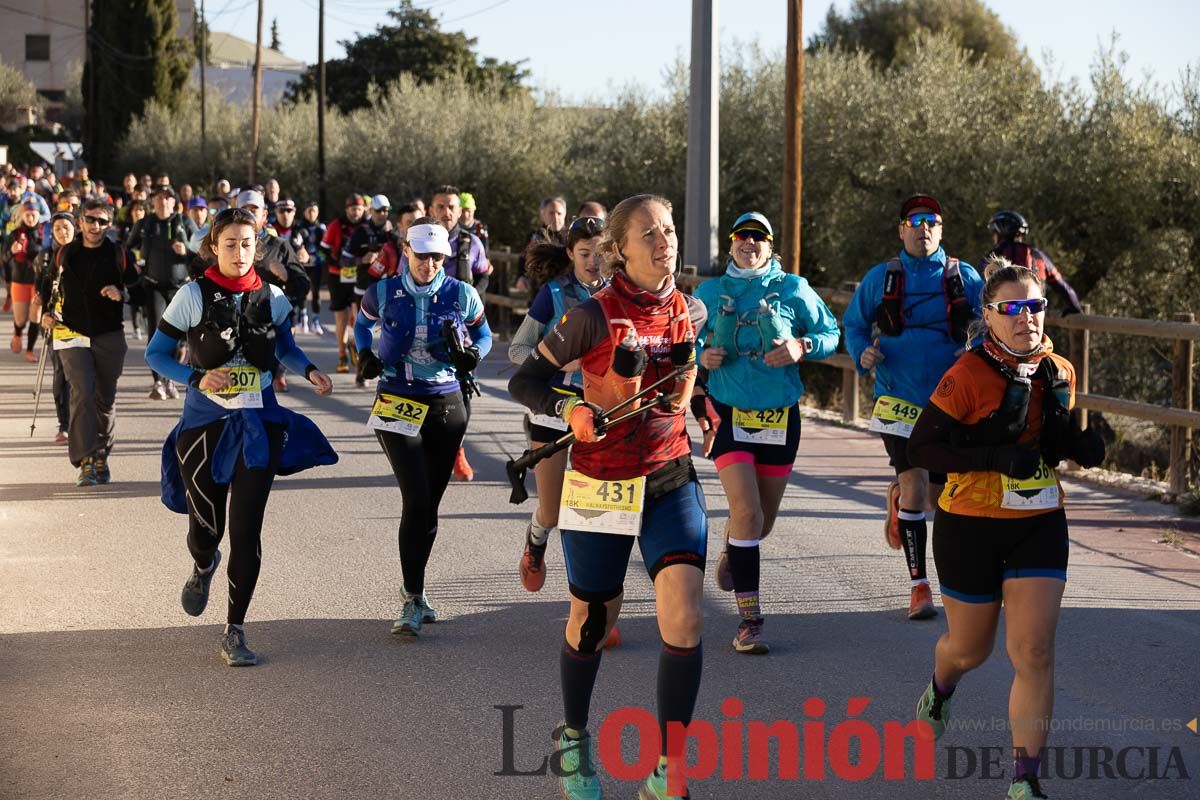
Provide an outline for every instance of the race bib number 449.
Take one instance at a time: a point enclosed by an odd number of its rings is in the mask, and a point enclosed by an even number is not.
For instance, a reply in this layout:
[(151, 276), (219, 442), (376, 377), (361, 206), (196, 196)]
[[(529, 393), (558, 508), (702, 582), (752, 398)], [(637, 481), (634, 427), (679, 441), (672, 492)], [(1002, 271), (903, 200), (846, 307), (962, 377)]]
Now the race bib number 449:
[(922, 412), (922, 407), (899, 398), (888, 396), (882, 396), (876, 401), (868, 427), (871, 431), (899, 436), (903, 438), (910, 438), (913, 427)]
[(645, 477), (640, 477), (616, 481), (608, 481), (592, 478), (575, 471), (568, 470), (564, 476), (559, 522), (560, 529), (577, 530), (635, 536), (639, 535), (645, 492)]

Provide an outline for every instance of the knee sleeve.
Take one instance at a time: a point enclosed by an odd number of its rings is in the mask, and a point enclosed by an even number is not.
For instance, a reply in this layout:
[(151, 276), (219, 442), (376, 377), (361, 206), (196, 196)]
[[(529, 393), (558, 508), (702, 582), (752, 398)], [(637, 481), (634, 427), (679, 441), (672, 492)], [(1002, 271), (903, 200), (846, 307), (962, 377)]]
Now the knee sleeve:
[(586, 654), (595, 653), (607, 633), (607, 603), (621, 595), (623, 591), (623, 585), (612, 590), (601, 592), (589, 592), (573, 586), (569, 588), (573, 597), (587, 603), (587, 615), (580, 629), (580, 641), (576, 651)]

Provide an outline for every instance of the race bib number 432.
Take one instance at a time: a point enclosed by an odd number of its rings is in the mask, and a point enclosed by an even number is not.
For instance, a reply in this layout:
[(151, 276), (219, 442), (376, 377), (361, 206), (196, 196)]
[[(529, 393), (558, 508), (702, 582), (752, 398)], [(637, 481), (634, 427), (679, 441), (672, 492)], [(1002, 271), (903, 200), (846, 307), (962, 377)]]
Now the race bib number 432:
[(564, 475), (559, 521), (560, 529), (578, 530), (635, 536), (639, 535), (645, 492), (645, 477), (640, 477), (616, 481), (609, 481), (591, 478), (578, 472), (569, 470)]
[(899, 398), (888, 396), (882, 396), (876, 401), (868, 427), (871, 431), (899, 436), (903, 438), (909, 438), (913, 428), (922, 411), (922, 407)]

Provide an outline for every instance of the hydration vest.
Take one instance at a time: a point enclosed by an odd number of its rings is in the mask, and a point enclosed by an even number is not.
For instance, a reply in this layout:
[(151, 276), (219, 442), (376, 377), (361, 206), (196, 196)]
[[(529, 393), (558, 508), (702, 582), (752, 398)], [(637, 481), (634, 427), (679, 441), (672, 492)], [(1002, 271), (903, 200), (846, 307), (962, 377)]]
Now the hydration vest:
[(258, 290), (243, 293), (239, 310), (234, 293), (220, 286), (204, 275), (195, 280), (201, 291), (203, 309), (200, 323), (187, 331), (189, 355), (193, 367), (204, 370), (218, 369), (240, 352), (246, 361), (263, 372), (273, 371), (276, 364), (275, 353), (275, 328), (272, 315), (270, 286), (264, 283)]
[[(376, 282), (375, 287), (381, 331), (379, 358), (388, 367), (399, 365), (412, 350), (417, 324), (417, 300), (404, 286), (402, 275)], [(460, 301), (460, 281), (445, 275), (442, 284), (429, 296), (426, 317), (426, 348), (437, 361), (450, 364), (448, 345), (442, 335), (443, 322), (449, 319), (460, 337), (469, 337)]]
[(1015, 266), (1024, 267), (1037, 272), (1036, 260), (1032, 247), (1022, 242), (1006, 241), (999, 243), (991, 253), (1006, 258)]
[[(877, 309), (875, 322), (883, 336), (899, 336), (905, 327), (903, 317), (905, 293), (905, 274), (902, 260), (894, 257), (887, 264), (884, 280), (882, 301)], [(967, 332), (972, 316), (971, 309), (966, 297), (958, 259), (948, 257), (943, 273), (943, 293), (945, 300), (947, 323), (947, 334), (953, 342), (962, 343), (967, 342)]]
[[(767, 352), (775, 348), (774, 341), (778, 339), (787, 340), (794, 338), (790, 324), (779, 314), (779, 291), (786, 278), (780, 275), (768, 283), (757, 308), (747, 309), (739, 314), (736, 308), (736, 300), (742, 293), (734, 294), (732, 285), (726, 281), (727, 275), (720, 278), (721, 286), (730, 292), (720, 296), (723, 302), (714, 321), (714, 333), (710, 347), (719, 347), (725, 350), (724, 364), (731, 363), (741, 356), (760, 358)], [(754, 327), (758, 335), (758, 347), (749, 351), (740, 350), (738, 343), (738, 330), (743, 327)]]
[(1066, 421), (1070, 389), (1068, 381), (1060, 377), (1057, 366), (1049, 355), (1042, 357), (1031, 377), (1021, 376), (1008, 364), (993, 354), (982, 344), (969, 350), (1005, 379), (1006, 388), (999, 407), (985, 418), (971, 425), (958, 426), (952, 435), (952, 444), (962, 447), (995, 446), (1015, 443), (1027, 427), (1029, 403), (1032, 395), (1032, 383), (1034, 379), (1041, 380), (1045, 386), (1042, 396), (1042, 420), (1043, 444), (1047, 443)]

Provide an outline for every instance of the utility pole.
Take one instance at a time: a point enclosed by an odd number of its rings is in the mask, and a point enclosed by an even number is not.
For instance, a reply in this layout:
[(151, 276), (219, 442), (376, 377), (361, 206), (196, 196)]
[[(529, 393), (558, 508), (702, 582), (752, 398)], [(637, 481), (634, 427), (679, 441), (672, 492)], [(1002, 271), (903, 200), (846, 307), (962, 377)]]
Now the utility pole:
[(326, 176), (325, 144), (326, 73), (324, 49), (325, 0), (319, 0), (318, 47), (318, 85), (317, 108), (318, 151), (317, 155), (318, 169), (317, 183), (318, 187), (318, 200), (322, 214), (328, 214)]
[(88, 77), (86, 112), (84, 122), (84, 140), (88, 157), (93, 160), (96, 154), (95, 125), (95, 72), (96, 66), (92, 59), (93, 47), (92, 43), (93, 35), (91, 27), (91, 0), (83, 0), (84, 10), (85, 60)]
[(201, 17), (199, 30), (200, 34), (199, 40), (200, 100), (200, 115), (201, 163), (208, 167), (206, 140), (206, 72), (207, 50), (205, 0), (201, 0), (200, 7)]
[(256, 177), (256, 166), (259, 147), (260, 112), (262, 69), (262, 44), (264, 9), (264, 0), (258, 0), (255, 60), (253, 70), (252, 127), (252, 150), (249, 167), (249, 184), (254, 185)]
[(783, 270), (799, 275), (801, 260), (802, 163), (803, 143), (803, 68), (802, 20), (803, 0), (787, 0), (788, 6), (786, 53), (784, 128), (785, 141), (782, 198), (781, 234), (786, 247), (783, 253)]
[(719, 69), (716, 0), (692, 0), (690, 84), (689, 102), (684, 263), (696, 265), (699, 274), (710, 274), (716, 249), (719, 208), (719, 150), (718, 133), (719, 111)]

